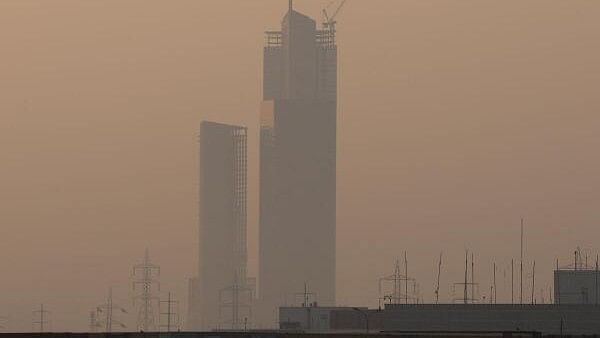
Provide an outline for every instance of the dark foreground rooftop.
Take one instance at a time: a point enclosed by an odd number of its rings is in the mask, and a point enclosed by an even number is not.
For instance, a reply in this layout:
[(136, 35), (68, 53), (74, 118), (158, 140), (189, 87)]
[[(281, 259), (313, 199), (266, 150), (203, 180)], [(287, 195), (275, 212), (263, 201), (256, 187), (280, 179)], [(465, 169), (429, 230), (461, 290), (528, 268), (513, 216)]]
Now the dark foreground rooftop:
[(60, 338), (64, 337), (73, 338), (102, 338), (106, 337), (115, 338), (323, 338), (327, 337), (342, 338), (378, 338), (391, 337), (414, 338), (434, 337), (437, 338), (476, 338), (480, 337), (485, 338), (500, 337), (504, 338), (513, 337), (520, 338), (539, 337), (543, 336), (536, 332), (488, 332), (484, 331), (476, 332), (388, 332), (356, 333), (315, 333), (293, 332), (267, 331), (227, 332), (213, 332), (151, 332), (107, 333), (0, 333), (0, 337), (5, 338)]

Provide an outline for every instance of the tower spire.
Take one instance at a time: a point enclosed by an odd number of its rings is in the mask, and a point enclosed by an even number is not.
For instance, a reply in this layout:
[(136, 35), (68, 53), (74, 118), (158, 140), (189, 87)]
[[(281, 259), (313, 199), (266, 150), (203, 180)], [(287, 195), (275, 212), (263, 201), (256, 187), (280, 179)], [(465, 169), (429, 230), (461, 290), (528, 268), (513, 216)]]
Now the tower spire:
[(289, 0), (289, 11), (292, 12), (293, 10), (293, 0)]

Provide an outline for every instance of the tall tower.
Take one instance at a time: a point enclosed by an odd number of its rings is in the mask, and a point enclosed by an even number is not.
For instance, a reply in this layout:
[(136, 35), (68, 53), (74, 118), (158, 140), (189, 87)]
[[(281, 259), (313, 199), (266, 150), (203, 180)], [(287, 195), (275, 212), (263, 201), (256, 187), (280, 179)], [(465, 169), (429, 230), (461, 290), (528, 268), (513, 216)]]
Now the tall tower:
[(337, 102), (337, 49), (334, 24), (318, 30), (315, 20), (290, 8), (282, 21), (281, 31), (266, 31), (266, 45), (264, 49), (264, 75), (263, 101), (261, 110), (260, 149), (259, 286), (264, 325), (274, 325), (278, 306), (295, 302), (294, 296), (307, 283), (315, 294), (318, 302), (327, 305), (334, 305), (335, 298), (336, 199), (336, 124)]
[(134, 304), (138, 304), (138, 309), (137, 330), (148, 331), (156, 330), (157, 326), (155, 322), (154, 309), (155, 308), (154, 303), (159, 301), (158, 297), (154, 294), (154, 290), (160, 287), (157, 277), (160, 275), (160, 267), (151, 262), (148, 249), (146, 249), (143, 261), (139, 264), (134, 265), (132, 270), (133, 286), (134, 291), (139, 291), (134, 297)]
[[(246, 271), (247, 261), (246, 223), (247, 219), (247, 128), (205, 121), (200, 126), (200, 150), (199, 247), (199, 277), (190, 282), (190, 308), (189, 329), (202, 330), (221, 328), (231, 328), (239, 324), (239, 318), (247, 318), (250, 311), (246, 308), (252, 300), (249, 292), (243, 293), (239, 290), (247, 290), (249, 285)], [(226, 307), (232, 311), (219, 311)], [(236, 302), (230, 301), (235, 296)], [(237, 291), (232, 293), (227, 290)]]

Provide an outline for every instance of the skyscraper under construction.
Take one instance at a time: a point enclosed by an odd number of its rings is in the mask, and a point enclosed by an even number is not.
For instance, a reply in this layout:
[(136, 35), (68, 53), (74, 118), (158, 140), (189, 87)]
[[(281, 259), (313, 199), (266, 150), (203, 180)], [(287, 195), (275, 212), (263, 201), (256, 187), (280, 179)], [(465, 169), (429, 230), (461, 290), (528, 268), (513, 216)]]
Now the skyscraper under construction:
[(244, 320), (250, 317), (249, 307), (253, 297), (253, 282), (249, 281), (246, 270), (247, 262), (246, 224), (247, 218), (247, 131), (245, 127), (235, 126), (206, 121), (201, 123), (200, 134), (200, 183), (199, 224), (200, 234), (198, 278), (192, 279), (190, 283), (189, 299), (188, 330), (205, 330), (219, 328), (240, 329)]
[(295, 295), (303, 290), (306, 283), (318, 302), (325, 305), (335, 304), (336, 194), (336, 124), (337, 102), (337, 52), (335, 22), (329, 21), (319, 30), (315, 20), (294, 10), (290, 3), (290, 9), (283, 19), (281, 31), (266, 31), (266, 45), (264, 49), (264, 81), (260, 136), (260, 162), (259, 273), (261, 308), (269, 320), (274, 319), (279, 305), (301, 302)]

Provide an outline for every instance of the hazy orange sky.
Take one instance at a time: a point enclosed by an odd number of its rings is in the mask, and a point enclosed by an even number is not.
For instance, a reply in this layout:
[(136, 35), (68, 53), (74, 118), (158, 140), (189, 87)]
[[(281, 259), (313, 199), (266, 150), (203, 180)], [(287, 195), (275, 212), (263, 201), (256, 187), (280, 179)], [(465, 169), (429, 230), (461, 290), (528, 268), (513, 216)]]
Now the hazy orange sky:
[[(377, 306), (377, 278), (391, 272), (395, 258), (408, 251), (409, 273), (417, 278), (425, 301), (432, 301), (439, 251), (444, 251), (441, 299), (448, 302), (452, 297), (450, 284), (461, 280), (464, 249), (475, 250), (477, 275), (483, 295), (488, 293), (493, 259), (505, 270), (513, 257), (518, 259), (519, 217), (526, 217), (526, 269), (537, 259), (536, 285), (548, 289), (556, 257), (566, 263), (578, 245), (595, 257), (598, 248), (600, 185), (600, 137), (600, 2), (589, 0), (533, 0), (507, 1), (473, 0), (350, 0), (339, 16), (340, 84), (338, 175), (338, 302), (344, 304)], [(162, 291), (174, 291), (185, 314), (186, 279), (196, 274), (198, 153), (197, 136), (201, 119), (248, 125), (250, 133), (250, 263), (253, 273), (257, 265), (257, 149), (261, 78), (263, 31), (277, 28), (287, 6), (286, 0), (102, 0), (1, 0), (0, 5), (0, 241), (0, 315), (9, 315), (8, 330), (31, 330), (31, 311), (43, 301), (50, 310), (53, 330), (87, 330), (89, 311), (103, 301), (109, 286), (114, 286), (116, 301), (131, 308), (130, 268), (140, 259), (146, 246), (162, 269)], [(328, 0), (296, 0), (297, 9), (318, 19)], [(499, 271), (498, 301), (506, 301), (510, 290)], [(135, 314), (122, 318), (134, 328)]]

